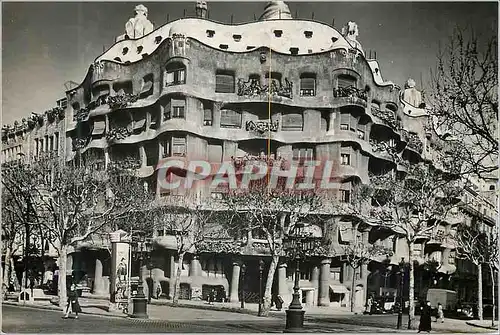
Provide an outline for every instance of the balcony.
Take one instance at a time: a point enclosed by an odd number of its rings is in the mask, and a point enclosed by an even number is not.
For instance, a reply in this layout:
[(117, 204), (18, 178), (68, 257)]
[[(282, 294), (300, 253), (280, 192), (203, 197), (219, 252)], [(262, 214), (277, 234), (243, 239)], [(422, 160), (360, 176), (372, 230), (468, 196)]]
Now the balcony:
[(247, 81), (243, 81), (243, 79), (239, 78), (237, 84), (238, 89), (236, 94), (239, 96), (249, 97), (253, 97), (257, 96), (263, 98), (263, 96), (268, 94), (272, 96), (279, 96), (289, 98), (291, 99), (293, 96), (293, 83), (286, 78), (285, 79), (285, 85), (282, 84), (281, 81), (272, 81), (270, 85), (262, 85), (258, 79), (254, 78)]
[(250, 121), (252, 120), (246, 122), (246, 130), (249, 131), (253, 131), (258, 133), (261, 134), (272, 131), (273, 132), (277, 132), (279, 128), (279, 122), (277, 119), (274, 123), (269, 120), (261, 121)]
[(348, 86), (350, 87), (344, 87), (334, 88), (333, 91), (333, 95), (335, 98), (346, 97), (351, 97), (358, 98), (362, 100), (367, 101), (367, 92), (364, 90), (359, 89), (353, 86)]
[(381, 120), (384, 124), (388, 126), (395, 131), (398, 131), (400, 128), (400, 124), (397, 120), (393, 112), (389, 110), (385, 110), (383, 111), (377, 108), (372, 108), (371, 110), (372, 114)]
[(391, 159), (395, 153), (395, 146), (391, 146), (391, 144), (392, 143), (373, 140), (370, 139), (369, 142), (371, 146), (372, 152), (377, 153), (380, 155), (385, 157)]
[(141, 166), (141, 162), (139, 159), (132, 157), (128, 157), (126, 158), (117, 160), (117, 161), (110, 162), (110, 167), (115, 168), (122, 170), (132, 170), (139, 169)]
[(106, 134), (106, 140), (109, 141), (114, 141), (121, 140), (126, 138), (132, 134), (128, 127), (120, 126), (121, 127), (116, 127), (109, 130)]
[(445, 234), (444, 231), (440, 230), (438, 230), (430, 239), (427, 243), (428, 244), (436, 244), (440, 245), (444, 242), (445, 238)]

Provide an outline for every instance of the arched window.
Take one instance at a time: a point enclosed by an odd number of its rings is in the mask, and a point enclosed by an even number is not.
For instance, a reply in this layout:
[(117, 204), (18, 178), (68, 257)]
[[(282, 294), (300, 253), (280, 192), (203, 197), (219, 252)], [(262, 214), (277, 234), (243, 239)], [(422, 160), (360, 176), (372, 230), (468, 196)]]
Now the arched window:
[(165, 73), (165, 86), (179, 85), (187, 83), (186, 82), (186, 69), (185, 65), (179, 62), (172, 62), (167, 65)]
[(337, 88), (344, 88), (351, 87), (355, 87), (357, 86), (357, 82), (356, 78), (350, 75), (342, 74), (337, 77)]

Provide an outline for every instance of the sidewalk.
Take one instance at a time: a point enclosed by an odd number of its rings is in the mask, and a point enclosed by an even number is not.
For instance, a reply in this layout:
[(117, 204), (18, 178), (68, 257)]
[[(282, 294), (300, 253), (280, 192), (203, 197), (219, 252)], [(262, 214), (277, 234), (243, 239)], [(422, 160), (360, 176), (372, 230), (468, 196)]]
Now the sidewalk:
[[(148, 306), (149, 320), (166, 321), (218, 321), (239, 322), (252, 321), (264, 324), (269, 323), (283, 322), (286, 316), (285, 311), (271, 311), (269, 317), (263, 318), (257, 316), (258, 304), (246, 304), (245, 309), (241, 309), (239, 303), (217, 303), (210, 305), (203, 301), (181, 301), (176, 306), (169, 300), (153, 300)], [(308, 307), (306, 311), (306, 323), (308, 327), (326, 329), (336, 324), (381, 328), (395, 330), (395, 319), (390, 315), (356, 315), (347, 312), (332, 314), (335, 310), (318, 307)], [(446, 319), (444, 323), (432, 322), (433, 332), (460, 333), (491, 333), (496, 331), (491, 327), (491, 321), (470, 321), (450, 319)], [(128, 316), (120, 311), (109, 311), (109, 301), (103, 297), (87, 296), (79, 299), (83, 310), (82, 314), (86, 314), (113, 317), (127, 318)], [(26, 307), (56, 310), (62, 312), (61, 308), (47, 301), (38, 301), (31, 304), (27, 303)], [(4, 304), (22, 306), (23, 303), (4, 301)], [(401, 332), (417, 332), (414, 330), (402, 329)], [(407, 316), (403, 317), (403, 328), (407, 321)], [(418, 327), (419, 317), (417, 316), (414, 326)]]

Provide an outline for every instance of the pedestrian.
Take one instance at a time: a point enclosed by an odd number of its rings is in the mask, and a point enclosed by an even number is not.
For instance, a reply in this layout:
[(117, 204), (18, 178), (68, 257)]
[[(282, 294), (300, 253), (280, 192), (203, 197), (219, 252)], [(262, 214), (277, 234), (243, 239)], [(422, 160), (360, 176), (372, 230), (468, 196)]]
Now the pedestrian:
[(156, 291), (156, 297), (158, 300), (161, 296), (162, 292), (161, 283), (158, 283)]
[(366, 310), (365, 312), (371, 315), (372, 313), (372, 302), (373, 304), (372, 296), (369, 296), (369, 297), (366, 304)]
[(215, 299), (215, 290), (213, 289), (212, 288), (209, 294), (208, 299), (209, 304), (213, 304), (213, 303)]
[(444, 314), (443, 307), (441, 303), (438, 303), (437, 312), (437, 317), (436, 322), (441, 321), (439, 322), (444, 323)]
[(427, 301), (424, 306), (421, 307), (421, 313), (419, 327), (418, 333), (422, 332), (420, 331), (425, 331), (429, 333), (431, 330), (431, 321), (432, 323), (431, 316), (431, 305), (430, 301)]
[(78, 296), (76, 284), (74, 282), (72, 277), (72, 279), (71, 284), (68, 293), (68, 298), (67, 303), (66, 312), (63, 318), (67, 319), (71, 313), (72, 312), (76, 313), (75, 314), (75, 319), (78, 319), (78, 313), (81, 312), (81, 308), (78, 301)]

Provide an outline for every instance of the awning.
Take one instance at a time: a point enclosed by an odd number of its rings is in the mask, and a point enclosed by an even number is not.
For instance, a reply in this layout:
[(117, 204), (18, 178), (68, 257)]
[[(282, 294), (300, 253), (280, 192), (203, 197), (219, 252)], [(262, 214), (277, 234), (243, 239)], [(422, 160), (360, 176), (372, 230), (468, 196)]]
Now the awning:
[(92, 135), (100, 135), (104, 133), (105, 129), (106, 126), (105, 121), (95, 121), (94, 124), (93, 128)]
[(335, 293), (338, 293), (343, 294), (348, 293), (348, 292), (347, 288), (343, 285), (341, 284), (330, 284), (329, 286), (331, 290)]
[(138, 120), (134, 122), (133, 129), (135, 130), (143, 128), (145, 124), (146, 120), (147, 119), (140, 119), (142, 120)]

